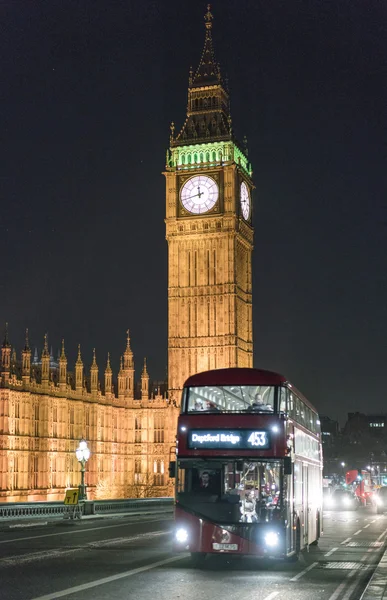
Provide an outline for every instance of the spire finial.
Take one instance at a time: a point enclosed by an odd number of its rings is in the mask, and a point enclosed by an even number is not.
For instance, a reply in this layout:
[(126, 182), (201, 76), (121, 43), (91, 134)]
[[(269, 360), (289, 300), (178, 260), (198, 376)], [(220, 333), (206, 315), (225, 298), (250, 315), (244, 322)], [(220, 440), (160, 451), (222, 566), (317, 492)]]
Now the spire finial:
[(107, 369), (110, 369), (111, 368), (110, 361), (110, 352), (108, 352), (107, 357)]
[(5, 331), (4, 336), (3, 347), (9, 347), (10, 345), (8, 337), (8, 322), (6, 322), (5, 325)]
[(64, 339), (62, 339), (61, 355), (60, 356), (61, 359), (65, 359), (66, 358), (65, 353)]
[(30, 350), (29, 345), (29, 339), (28, 332), (28, 328), (26, 328), (25, 339), (25, 346), (24, 350), (27, 351), (29, 351)]
[(144, 364), (142, 374), (143, 378), (144, 377), (148, 376), (147, 367), (147, 360), (145, 356), (144, 359)]
[(209, 3), (207, 6), (207, 12), (204, 17), (205, 21), (205, 26), (207, 30), (210, 30), (212, 28), (212, 24), (213, 16), (211, 12), (211, 6)]
[(126, 332), (127, 334), (127, 349), (130, 349), (130, 332), (128, 328)]
[(78, 364), (82, 364), (81, 351), (81, 347), (79, 343), (78, 345), (78, 354), (76, 363)]
[(96, 360), (96, 352), (94, 347), (93, 349), (93, 357), (92, 366), (96, 366), (97, 365)]
[(191, 87), (193, 83), (193, 69), (191, 65), (189, 73), (189, 86)]
[(170, 127), (171, 134), (170, 137), (171, 143), (174, 139), (175, 125), (173, 121), (172, 120)]
[(46, 332), (44, 335), (44, 346), (42, 355), (45, 356), (50, 356), (48, 349), (48, 335)]

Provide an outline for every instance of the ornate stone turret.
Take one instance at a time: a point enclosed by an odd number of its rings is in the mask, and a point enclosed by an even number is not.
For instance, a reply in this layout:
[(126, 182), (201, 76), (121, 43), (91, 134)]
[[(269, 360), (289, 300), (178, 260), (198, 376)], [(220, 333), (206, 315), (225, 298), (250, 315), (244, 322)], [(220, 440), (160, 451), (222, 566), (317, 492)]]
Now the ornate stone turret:
[(133, 353), (130, 346), (130, 341), (129, 328), (127, 331), (127, 343), (126, 348), (124, 354), (123, 367), (126, 380), (125, 397), (132, 400), (134, 399), (134, 368)]
[(124, 372), (123, 357), (121, 357), (120, 362), (120, 369), (118, 375), (118, 399), (123, 400), (125, 396), (126, 380), (125, 374)]
[(149, 375), (147, 371), (146, 358), (144, 358), (144, 365), (141, 378), (141, 396), (142, 400), (147, 399), (149, 399)]
[(31, 350), (29, 346), (28, 331), (28, 327), (26, 330), (25, 346), (22, 352), (22, 378), (24, 386), (27, 386), (30, 382), (31, 360)]
[(91, 394), (95, 396), (97, 395), (98, 387), (98, 367), (96, 362), (96, 358), (95, 347), (93, 350), (93, 359), (90, 372), (90, 388)]
[(42, 368), (41, 375), (41, 379), (42, 385), (48, 385), (49, 378), (50, 362), (50, 354), (48, 348), (48, 337), (45, 333), (44, 340), (44, 345), (41, 357), (41, 364), (42, 362), (41, 370)]
[(83, 389), (83, 361), (82, 363), (80, 344), (78, 346), (78, 355), (77, 360), (75, 364), (75, 388), (77, 392), (82, 393)]
[(59, 359), (59, 389), (64, 391), (65, 389), (66, 391), (67, 381), (67, 359), (65, 354), (64, 341), (63, 339), (62, 342), (62, 346), (61, 353)]
[(106, 369), (105, 370), (105, 395), (110, 395), (112, 391), (112, 371), (110, 363), (110, 353), (108, 353)]
[(11, 346), (9, 342), (8, 335), (8, 324), (6, 322), (4, 339), (1, 350), (1, 362), (2, 360), (1, 368), (2, 366), (1, 372), (2, 384), (7, 385), (10, 375), (11, 353)]

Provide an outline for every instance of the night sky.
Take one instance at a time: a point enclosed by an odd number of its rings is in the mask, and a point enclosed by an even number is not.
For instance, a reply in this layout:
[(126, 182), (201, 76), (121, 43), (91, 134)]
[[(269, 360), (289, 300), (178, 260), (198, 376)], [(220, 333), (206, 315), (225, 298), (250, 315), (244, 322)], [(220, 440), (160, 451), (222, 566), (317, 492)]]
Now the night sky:
[[(10, 341), (21, 351), (25, 328), (29, 326), (31, 346), (41, 350), (45, 331), (56, 353), (64, 336), (70, 367), (75, 359), (77, 344), (81, 343), (84, 362), (88, 369), (95, 346), (101, 376), (110, 350), (115, 373), (125, 344), (125, 331), (129, 326), (138, 379), (146, 355), (151, 378), (164, 378), (167, 361), (167, 246), (165, 240), (165, 185), (163, 172), (172, 119), (178, 131), (185, 117), (189, 67), (197, 67), (203, 47), (205, 2), (108, 0), (2, 0), (0, 4), (1, 104), (0, 320), (9, 322)], [(223, 74), (229, 77), (233, 126), (240, 140), (246, 133), (255, 181), (254, 204), (255, 243), (253, 273), (254, 364), (284, 373), (317, 407), (320, 412), (342, 420), (348, 411), (387, 411), (387, 180), (386, 145), (387, 121), (387, 4), (381, 0), (220, 0), (212, 3), (214, 47)]]

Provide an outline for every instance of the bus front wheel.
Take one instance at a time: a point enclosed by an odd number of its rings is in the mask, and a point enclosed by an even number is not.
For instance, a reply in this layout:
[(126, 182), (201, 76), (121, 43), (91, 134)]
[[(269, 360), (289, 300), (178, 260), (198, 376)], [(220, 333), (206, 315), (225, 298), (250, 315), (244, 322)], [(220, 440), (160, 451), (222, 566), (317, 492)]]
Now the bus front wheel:
[(202, 552), (191, 552), (191, 562), (194, 567), (201, 567), (204, 563), (206, 557), (206, 553)]

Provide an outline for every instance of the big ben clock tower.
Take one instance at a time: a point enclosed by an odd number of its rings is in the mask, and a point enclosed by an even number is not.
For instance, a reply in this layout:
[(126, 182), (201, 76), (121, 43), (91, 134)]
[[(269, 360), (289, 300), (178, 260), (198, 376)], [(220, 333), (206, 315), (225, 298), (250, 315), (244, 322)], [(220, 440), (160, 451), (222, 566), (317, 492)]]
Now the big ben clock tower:
[(179, 402), (184, 380), (192, 374), (209, 369), (231, 367), (251, 367), (253, 362), (252, 315), (252, 262), (253, 238), (252, 215), (252, 171), (247, 156), (247, 150), (237, 142), (233, 134), (228, 93), (215, 58), (212, 39), (212, 16), (209, 5), (205, 18), (205, 40), (202, 55), (196, 72), (190, 71), (188, 94), (187, 117), (179, 133), (175, 135), (174, 123), (171, 127), (170, 148), (167, 153), (166, 178), (166, 237), (168, 244), (168, 378), (169, 395)]

